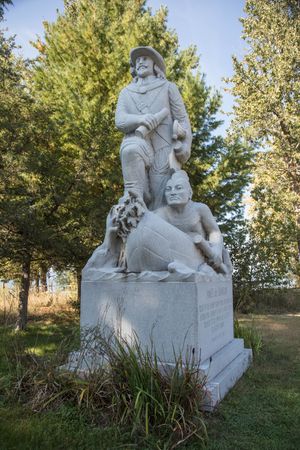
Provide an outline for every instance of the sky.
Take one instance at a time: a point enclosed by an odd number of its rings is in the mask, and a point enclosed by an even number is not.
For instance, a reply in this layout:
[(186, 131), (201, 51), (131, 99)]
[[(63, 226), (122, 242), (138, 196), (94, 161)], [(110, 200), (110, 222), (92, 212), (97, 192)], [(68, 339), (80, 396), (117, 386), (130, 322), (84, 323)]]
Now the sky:
[[(240, 58), (245, 50), (245, 42), (241, 39), (242, 29), (239, 19), (243, 14), (244, 0), (148, 0), (147, 4), (155, 12), (162, 4), (168, 7), (169, 14), (168, 25), (177, 32), (181, 48), (185, 48), (192, 44), (196, 44), (200, 58), (200, 68), (206, 75), (206, 83), (221, 92), (223, 97), (222, 110), (226, 113), (231, 111), (233, 100), (231, 94), (224, 91), (225, 85), (223, 78), (232, 75), (232, 62), (230, 57), (234, 54)], [(28, 42), (35, 39), (37, 35), (43, 37), (43, 21), (55, 21), (58, 11), (63, 12), (63, 0), (13, 0), (13, 6), (9, 6), (5, 16), (6, 21), (5, 26), (10, 34), (15, 34), (17, 43), (22, 46), (22, 54), (26, 57), (36, 57), (36, 51)], [(220, 131), (224, 134), (230, 120), (226, 115), (222, 115), (222, 119), (226, 121)]]

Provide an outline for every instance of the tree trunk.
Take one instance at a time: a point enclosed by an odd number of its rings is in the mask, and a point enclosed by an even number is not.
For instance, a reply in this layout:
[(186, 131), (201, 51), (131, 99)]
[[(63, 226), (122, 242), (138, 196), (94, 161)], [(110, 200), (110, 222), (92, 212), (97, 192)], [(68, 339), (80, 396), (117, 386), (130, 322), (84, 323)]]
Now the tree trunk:
[(43, 263), (40, 268), (40, 288), (41, 292), (47, 292), (48, 288), (47, 281), (47, 265), (46, 267)]
[(31, 262), (29, 258), (23, 262), (22, 267), (22, 273), (21, 278), (19, 298), (18, 317), (16, 327), (17, 330), (24, 330), (26, 327), (28, 315), (28, 299), (30, 283), (30, 266)]
[(82, 278), (81, 273), (81, 269), (77, 269), (76, 271), (77, 285), (77, 300), (80, 306), (81, 298), (81, 284)]
[(40, 290), (40, 276), (38, 273), (35, 279), (35, 289), (38, 294)]

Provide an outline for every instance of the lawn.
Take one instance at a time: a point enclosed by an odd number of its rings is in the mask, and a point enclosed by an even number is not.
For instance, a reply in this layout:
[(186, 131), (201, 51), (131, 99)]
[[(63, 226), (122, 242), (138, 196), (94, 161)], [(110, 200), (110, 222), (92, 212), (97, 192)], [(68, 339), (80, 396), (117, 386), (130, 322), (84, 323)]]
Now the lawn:
[[(252, 450), (291, 450), (300, 448), (300, 313), (287, 313), (285, 314), (240, 316), (241, 323), (253, 324), (262, 334), (264, 343), (262, 352), (255, 359), (253, 365), (224, 400), (214, 413), (205, 415), (209, 438), (207, 448), (211, 450), (225, 449)], [(112, 449), (156, 449), (154, 442), (143, 443), (134, 441), (129, 432), (116, 428), (102, 428), (92, 427), (76, 408), (65, 406), (55, 411), (35, 413), (14, 401), (6, 402), (3, 393), (0, 399), (0, 450), (51, 450), (62, 449), (66, 450), (81, 449), (97, 450)], [(75, 317), (69, 314), (58, 313), (34, 317), (27, 331), (20, 334), (18, 340), (41, 356), (55, 350), (63, 338), (72, 332), (77, 325)], [(9, 368), (6, 357), (7, 350), (15, 339), (13, 329), (6, 325), (1, 327), (0, 374), (2, 387), (9, 382)], [(201, 448), (200, 442), (194, 441), (183, 447), (192, 450)]]
[(222, 449), (257, 450), (295, 450), (300, 448), (300, 313), (297, 314), (263, 315), (255, 315), (251, 317), (244, 316), (239, 320), (252, 323), (259, 329), (263, 337), (264, 346), (260, 355), (255, 358), (253, 365), (221, 404), (218, 410), (207, 420), (210, 439), (208, 449), (215, 450)]

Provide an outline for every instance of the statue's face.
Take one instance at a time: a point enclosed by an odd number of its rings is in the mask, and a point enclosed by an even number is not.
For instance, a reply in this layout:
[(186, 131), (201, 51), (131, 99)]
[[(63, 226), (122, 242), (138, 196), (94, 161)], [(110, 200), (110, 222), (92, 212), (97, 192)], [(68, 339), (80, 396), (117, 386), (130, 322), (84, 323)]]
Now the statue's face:
[(143, 78), (144, 78), (150, 75), (154, 75), (154, 63), (152, 59), (148, 56), (141, 56), (136, 59), (136, 70), (138, 77)]
[(165, 193), (166, 201), (169, 206), (179, 206), (187, 204), (190, 199), (190, 187), (188, 183), (184, 180), (179, 178), (173, 178), (168, 181), (166, 186)]

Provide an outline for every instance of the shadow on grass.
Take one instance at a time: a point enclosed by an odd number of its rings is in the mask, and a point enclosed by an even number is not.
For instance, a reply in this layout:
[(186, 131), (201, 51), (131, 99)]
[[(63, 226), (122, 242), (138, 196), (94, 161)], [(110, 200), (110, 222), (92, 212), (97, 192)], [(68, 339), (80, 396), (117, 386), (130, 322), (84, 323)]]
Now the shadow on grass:
[(0, 326), (0, 375), (6, 373), (8, 369), (12, 370), (11, 363), (14, 353), (22, 349), (32, 352), (39, 356), (54, 353), (57, 349), (67, 338), (72, 337), (74, 344), (74, 349), (79, 346), (79, 326), (78, 321), (70, 318), (60, 319), (56, 316), (50, 320), (36, 320), (30, 323), (25, 331), (16, 332), (13, 326)]
[(42, 414), (34, 414), (21, 407), (16, 407), (6, 408), (0, 407), (0, 450), (7, 450), (51, 450), (72, 450), (76, 449), (83, 450), (111, 450), (118, 448), (139, 448), (134, 445), (127, 444), (123, 447), (122, 442), (128, 442), (128, 435), (125, 434), (121, 435), (120, 431), (116, 428), (111, 428), (103, 429), (90, 427), (85, 423), (84, 418), (79, 415), (77, 409), (63, 408), (55, 413), (49, 412)]

